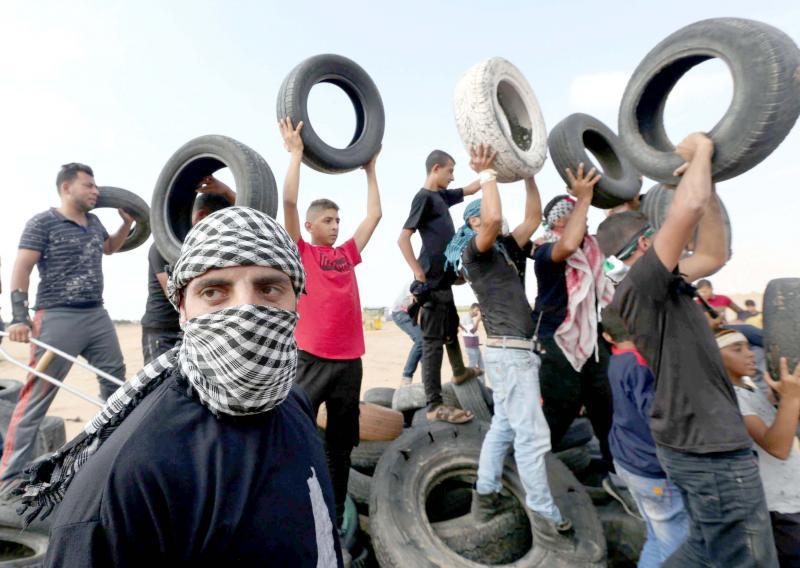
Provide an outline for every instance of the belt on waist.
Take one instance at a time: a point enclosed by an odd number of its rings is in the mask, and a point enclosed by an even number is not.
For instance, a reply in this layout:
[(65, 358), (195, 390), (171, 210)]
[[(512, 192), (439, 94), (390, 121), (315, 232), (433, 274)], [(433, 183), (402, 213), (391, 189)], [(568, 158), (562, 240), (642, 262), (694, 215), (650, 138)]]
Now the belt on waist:
[(488, 337), (486, 341), (486, 347), (492, 347), (521, 349), (533, 351), (535, 346), (535, 343), (533, 339), (528, 339), (513, 337)]

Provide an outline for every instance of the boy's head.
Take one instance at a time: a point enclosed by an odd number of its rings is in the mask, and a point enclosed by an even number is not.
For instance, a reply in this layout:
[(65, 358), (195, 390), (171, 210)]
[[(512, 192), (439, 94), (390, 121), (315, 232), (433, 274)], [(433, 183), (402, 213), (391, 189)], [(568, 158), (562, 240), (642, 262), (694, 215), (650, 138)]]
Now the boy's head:
[(713, 293), (713, 287), (710, 281), (706, 279), (700, 279), (696, 285), (698, 294), (704, 299), (707, 300), (712, 297)]
[(337, 240), (340, 222), (338, 205), (329, 199), (317, 199), (312, 202), (308, 208), (304, 225), (311, 236), (313, 245), (333, 246)]
[(743, 334), (737, 331), (729, 329), (722, 329), (716, 333), (716, 338), (725, 368), (732, 379), (739, 379), (745, 376), (752, 376), (756, 371), (756, 366), (755, 357), (749, 346), (747, 339)]
[(755, 313), (757, 312), (756, 304), (754, 300), (750, 299), (749, 299), (745, 301), (745, 308), (748, 312)]
[(207, 216), (231, 205), (226, 198), (220, 195), (209, 193), (202, 193), (197, 195), (194, 202), (191, 215), (191, 225), (194, 226), (201, 220)]
[(470, 315), (473, 317), (477, 317), (480, 313), (480, 305), (477, 303), (473, 303), (470, 308)]
[(601, 313), (603, 332), (603, 337), (610, 343), (617, 345), (626, 342), (633, 342), (633, 337), (628, 331), (619, 313), (610, 306), (606, 306)]
[(652, 244), (652, 238), (653, 230), (646, 215), (637, 211), (625, 211), (606, 218), (598, 227), (597, 239), (602, 251), (606, 257), (615, 257), (627, 266), (631, 266), (642, 257)]
[(446, 189), (454, 179), (453, 171), (454, 173), (455, 160), (447, 153), (441, 150), (434, 150), (428, 156), (425, 163), (427, 179), (436, 190)]

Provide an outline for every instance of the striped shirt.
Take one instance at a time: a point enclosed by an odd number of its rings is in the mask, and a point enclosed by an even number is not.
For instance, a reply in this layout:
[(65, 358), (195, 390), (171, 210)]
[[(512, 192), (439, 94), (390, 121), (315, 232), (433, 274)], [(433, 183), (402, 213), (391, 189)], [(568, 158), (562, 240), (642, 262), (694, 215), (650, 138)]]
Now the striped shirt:
[(33, 250), (41, 253), (37, 266), (40, 278), (35, 309), (62, 307), (96, 307), (102, 304), (103, 281), (102, 260), (104, 243), (109, 235), (98, 218), (87, 212), (88, 226), (84, 227), (68, 219), (55, 209), (38, 214), (28, 221), (21, 237), (19, 248)]

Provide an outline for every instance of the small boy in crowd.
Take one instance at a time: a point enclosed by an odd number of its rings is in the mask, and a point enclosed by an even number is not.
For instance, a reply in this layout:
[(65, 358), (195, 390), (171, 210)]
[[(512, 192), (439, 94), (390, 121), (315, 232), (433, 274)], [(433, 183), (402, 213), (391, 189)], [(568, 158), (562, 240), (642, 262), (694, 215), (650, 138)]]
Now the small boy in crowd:
[(608, 377), (612, 391), (614, 412), (609, 438), (609, 444), (617, 475), (624, 480), (647, 526), (647, 539), (640, 555), (638, 568), (659, 567), (684, 542), (688, 533), (688, 517), (679, 491), (667, 477), (657, 458), (655, 442), (650, 431), (650, 411), (655, 393), (655, 379), (646, 362), (636, 348), (618, 313), (609, 306), (602, 310), (603, 337), (613, 346), (608, 368)]
[(480, 305), (477, 303), (473, 303), (469, 311), (461, 316), (459, 326), (463, 332), (462, 336), (468, 359), (468, 367), (476, 367), (484, 370), (483, 358), (481, 354), (478, 331), (478, 327), (481, 321)]
[(747, 379), (756, 369), (755, 358), (744, 335), (735, 330), (721, 330), (716, 336), (724, 364), (734, 388), (747, 431), (754, 441), (759, 463), (759, 470), (765, 493), (779, 561), (782, 567), (800, 566), (800, 446), (796, 434), (800, 412), (800, 363), (790, 374), (786, 358), (781, 358), (780, 367), (781, 379), (775, 382), (766, 372), (763, 377), (780, 398), (778, 408)]

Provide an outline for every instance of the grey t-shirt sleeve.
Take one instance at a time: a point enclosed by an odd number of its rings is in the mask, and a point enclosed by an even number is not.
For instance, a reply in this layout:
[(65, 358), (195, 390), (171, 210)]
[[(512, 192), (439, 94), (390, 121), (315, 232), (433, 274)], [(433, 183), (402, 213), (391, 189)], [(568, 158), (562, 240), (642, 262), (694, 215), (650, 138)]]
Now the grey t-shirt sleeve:
[(677, 274), (669, 271), (664, 265), (658, 257), (653, 247), (648, 250), (630, 270), (627, 279), (629, 279), (635, 288), (638, 294), (646, 295), (656, 301), (660, 302), (666, 300), (669, 293), (671, 283), (677, 278), (681, 277)]
[(743, 416), (757, 416), (766, 422), (766, 417), (762, 416), (758, 409), (760, 405), (758, 399), (759, 393), (751, 391), (745, 388), (736, 387), (735, 390), (740, 411)]
[(47, 246), (49, 231), (45, 219), (38, 215), (27, 222), (22, 234), (18, 248), (22, 249), (26, 249), (43, 252)]
[(100, 230), (104, 241), (108, 239), (110, 235), (100, 220), (96, 215), (90, 214), (97, 226)]

